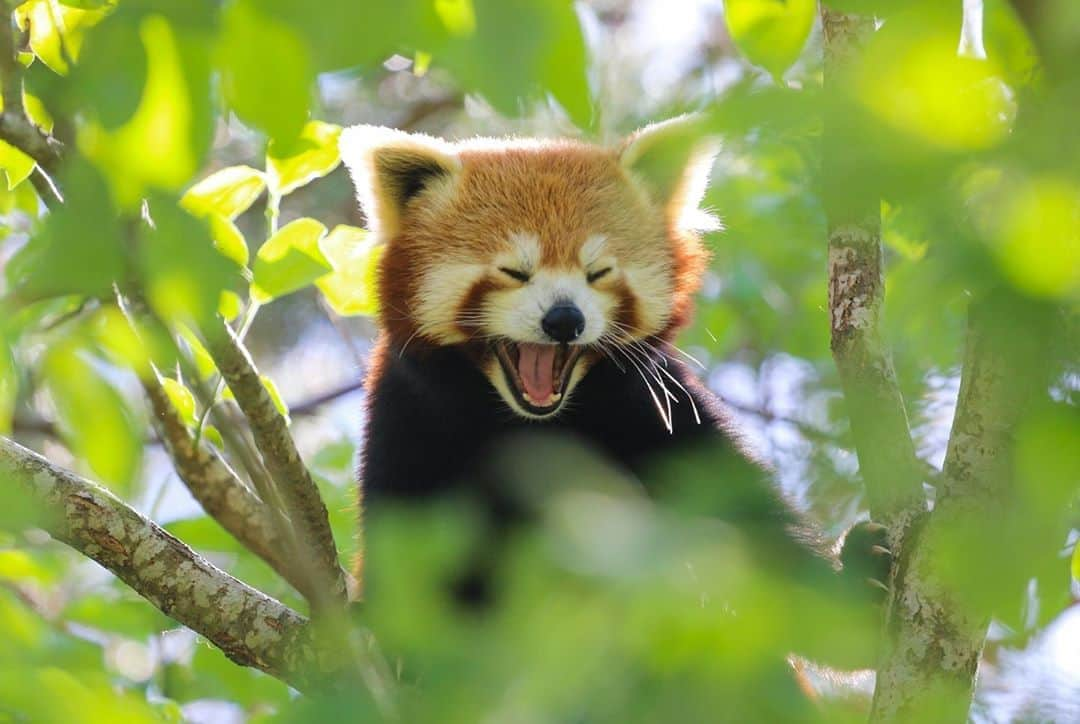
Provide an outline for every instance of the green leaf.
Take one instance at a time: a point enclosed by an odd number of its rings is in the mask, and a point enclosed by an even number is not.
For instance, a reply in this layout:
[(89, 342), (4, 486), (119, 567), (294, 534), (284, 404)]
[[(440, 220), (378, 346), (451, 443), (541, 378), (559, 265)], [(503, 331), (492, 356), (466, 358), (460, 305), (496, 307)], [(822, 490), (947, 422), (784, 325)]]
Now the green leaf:
[(258, 3), (251, 0), (239, 0), (226, 7), (217, 53), (226, 101), (243, 121), (265, 132), (270, 137), (287, 143), (295, 140), (302, 130), (306, 121), (314, 76), (307, 46), (291, 27), (263, 13)]
[(248, 166), (240, 165), (224, 168), (199, 181), (184, 194), (181, 200), (181, 206), (196, 216), (217, 215), (231, 221), (248, 209), (266, 187), (266, 179), (263, 173)]
[(99, 9), (108, 6), (112, 0), (58, 0), (60, 4), (73, 8), (86, 9)]
[(33, 159), (23, 152), (4, 141), (0, 141), (0, 169), (3, 169), (7, 177), (7, 189), (13, 189), (30, 176), (34, 169), (35, 163)]
[(302, 288), (331, 271), (332, 267), (321, 251), (319, 243), (326, 232), (326, 227), (315, 219), (303, 218), (294, 221), (282, 228), (259, 249), (253, 266), (254, 278), (252, 289), (253, 298), (260, 303), (264, 303)]
[(0, 549), (0, 580), (18, 582), (30, 580), (40, 583), (51, 583), (56, 577), (55, 572), (42, 565), (33, 557), (25, 551), (14, 549)]
[(142, 455), (142, 431), (123, 398), (102, 374), (87, 352), (72, 338), (59, 343), (50, 350), (44, 363), (44, 370), (48, 388), (57, 411), (58, 422), (63, 437), (75, 455), (84, 460), (101, 480), (123, 492), (133, 481)]
[(160, 382), (173, 407), (186, 425), (193, 425), (195, 421), (196, 405), (194, 397), (190, 390), (180, 381), (167, 377), (162, 377)]
[(156, 311), (166, 320), (185, 322), (200, 328), (214, 323), (222, 290), (230, 288), (240, 280), (239, 271), (234, 263), (216, 250), (205, 222), (184, 213), (172, 199), (155, 196), (149, 203), (156, 229), (142, 229), (139, 256), (147, 298)]
[(306, 124), (297, 141), (288, 145), (288, 155), (279, 156), (280, 144), (272, 141), (268, 147), (267, 160), (267, 167), (271, 181), (271, 185), (279, 196), (283, 196), (317, 178), (323, 177), (335, 169), (340, 163), (340, 153), (338, 147), (338, 140), (342, 127), (319, 121), (311, 121)]
[(13, 355), (4, 335), (0, 331), (0, 434), (10, 434), (18, 390), (18, 376)]
[(196, 334), (189, 326), (182, 324), (178, 326), (178, 331), (181, 338), (188, 347), (191, 353), (196, 370), (202, 379), (207, 379), (216, 373), (217, 369), (210, 354)]
[[(498, 110), (511, 115), (520, 115), (522, 96), (551, 95), (560, 103), (574, 122), (583, 127), (589, 126), (593, 116), (586, 70), (586, 48), (580, 25), (572, 3), (543, 0), (474, 0), (474, 2), (444, 2), (436, 5), (451, 40), (443, 54), (435, 53), (436, 63), (440, 60), (452, 70), (465, 89), (480, 91)], [(466, 11), (465, 5), (472, 5), (472, 12)], [(475, 14), (475, 26), (470, 18)]]
[(243, 312), (243, 301), (239, 295), (232, 291), (228, 290), (223, 290), (219, 299), (218, 310), (218, 314), (227, 322), (232, 322)]
[(68, 195), (67, 202), (55, 212), (48, 214), (39, 233), (8, 262), (7, 275), (19, 298), (28, 301), (72, 294), (92, 296), (110, 296), (113, 281), (124, 277), (127, 251), (111, 200), (102, 178), (94, 168), (85, 162), (70, 161), (61, 175), (61, 187), (80, 190)]
[(115, 196), (123, 208), (136, 210), (149, 189), (175, 191), (187, 184), (201, 163), (200, 125), (204, 120), (200, 111), (203, 102), (197, 95), (205, 77), (194, 69), (186, 51), (185, 40), (163, 16), (154, 14), (144, 17), (138, 25), (138, 35), (145, 49), (147, 61), (146, 82), (137, 108), (127, 122), (111, 130), (98, 120), (91, 120), (81, 130), (79, 138), (81, 150), (107, 174)]
[(29, 44), (35, 55), (53, 71), (60, 74), (66, 74), (69, 68), (69, 61), (77, 60), (85, 31), (106, 17), (107, 9), (96, 7), (85, 8), (86, 3), (55, 3), (50, 0), (29, 0), (15, 9), (14, 17), (19, 29), (29, 32)]
[(41, 128), (47, 133), (52, 133), (54, 126), (54, 120), (42, 102), (40, 98), (30, 93), (24, 89), (23, 94), (23, 101), (25, 110), (28, 117), (34, 124)]
[(270, 396), (277, 410), (285, 419), (287, 424), (290, 422), (289, 409), (277, 386), (269, 376), (265, 375), (260, 375), (260, 379), (264, 387)]
[(217, 250), (227, 258), (233, 261), (240, 267), (246, 267), (249, 260), (249, 252), (246, 241), (236, 225), (226, 217), (215, 214), (207, 216), (209, 222), (211, 236)]
[(812, 27), (816, 10), (816, 0), (725, 0), (724, 10), (728, 28), (737, 47), (750, 62), (765, 68), (778, 80), (784, 73), (799, 57)]
[(119, 364), (133, 370), (138, 375), (150, 374), (151, 369), (151, 350), (145, 338), (131, 326), (140, 322), (131, 322), (116, 306), (110, 305), (97, 310), (87, 325), (94, 341), (109, 358)]
[(368, 232), (357, 227), (338, 225), (324, 238), (320, 246), (333, 267), (333, 272), (317, 280), (316, 284), (334, 311), (342, 316), (373, 315), (377, 313), (377, 269), (384, 247), (376, 244)]

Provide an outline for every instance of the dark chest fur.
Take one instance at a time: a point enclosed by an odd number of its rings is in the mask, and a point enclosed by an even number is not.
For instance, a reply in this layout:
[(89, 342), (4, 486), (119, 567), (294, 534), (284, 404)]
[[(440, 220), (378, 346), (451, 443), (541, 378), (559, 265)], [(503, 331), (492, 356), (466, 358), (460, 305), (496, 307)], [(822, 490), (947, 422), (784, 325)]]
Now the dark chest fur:
[[(671, 402), (671, 431), (666, 427), (648, 388), (633, 367), (622, 369), (605, 359), (591, 368), (559, 415), (551, 421), (526, 421), (510, 411), (486, 379), (458, 349), (447, 348), (402, 355), (382, 346), (369, 388), (369, 412), (360, 470), (366, 510), (374, 511), (383, 499), (414, 500), (446, 495), (500, 497), (500, 483), (488, 464), (504, 442), (534, 435), (564, 435), (635, 474), (652, 494), (665, 483), (653, 473), (653, 464), (664, 454), (701, 449), (722, 460), (724, 468), (733, 471), (730, 486), (754, 488), (752, 507), (760, 514), (764, 508), (783, 516), (784, 508), (774, 497), (763, 470), (742, 453), (729, 433), (730, 425), (718, 399), (705, 388), (685, 365), (673, 360), (656, 358), (679, 384), (668, 379), (665, 384), (678, 401)], [(747, 504), (747, 495), (737, 496)]]

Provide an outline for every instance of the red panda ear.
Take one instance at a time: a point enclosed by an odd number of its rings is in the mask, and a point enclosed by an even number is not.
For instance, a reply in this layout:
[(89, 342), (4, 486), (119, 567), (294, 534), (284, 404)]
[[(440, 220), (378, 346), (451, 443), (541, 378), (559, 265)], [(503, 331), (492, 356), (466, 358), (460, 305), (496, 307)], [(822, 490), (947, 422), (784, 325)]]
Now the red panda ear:
[(626, 139), (619, 152), (620, 163), (676, 221), (701, 230), (718, 227), (717, 221), (698, 209), (706, 189), (714, 160), (719, 149), (717, 139), (706, 134), (699, 116), (685, 115), (645, 127)]
[(451, 145), (439, 139), (420, 134), (411, 134), (395, 129), (366, 125), (359, 125), (344, 129), (338, 142), (343, 162), (349, 170), (357, 190), (357, 195), (366, 216), (369, 229), (389, 241), (399, 230), (406, 204), (436, 179), (453, 176), (460, 170), (461, 164)]

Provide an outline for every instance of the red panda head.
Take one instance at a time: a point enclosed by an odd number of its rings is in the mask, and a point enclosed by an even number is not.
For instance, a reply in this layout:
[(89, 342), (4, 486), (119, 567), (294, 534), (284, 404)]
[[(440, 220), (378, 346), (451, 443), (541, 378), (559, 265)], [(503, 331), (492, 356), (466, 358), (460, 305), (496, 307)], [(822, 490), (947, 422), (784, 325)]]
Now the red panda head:
[(528, 418), (548, 418), (559, 411), (592, 365), (604, 355), (616, 356), (642, 341), (670, 338), (687, 321), (706, 257), (697, 232), (715, 222), (698, 209), (715, 152), (712, 143), (702, 139), (694, 119), (684, 117), (642, 129), (614, 149), (566, 140), (478, 140), (456, 143), (379, 127), (359, 126), (344, 130), (340, 141), (343, 160), (353, 175), (370, 229), (385, 246), (378, 277), (380, 321), (392, 348), (457, 346), (478, 366), (511, 409)]

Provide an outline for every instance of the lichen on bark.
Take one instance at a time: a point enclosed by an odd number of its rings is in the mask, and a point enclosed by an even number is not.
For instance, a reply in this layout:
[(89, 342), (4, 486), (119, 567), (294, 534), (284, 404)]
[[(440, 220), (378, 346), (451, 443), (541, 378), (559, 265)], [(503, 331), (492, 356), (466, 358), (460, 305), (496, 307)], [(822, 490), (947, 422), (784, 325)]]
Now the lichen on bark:
[(53, 536), (107, 568), (162, 612), (207, 638), (237, 664), (255, 667), (302, 690), (320, 687), (325, 679), (312, 642), (312, 631), (306, 618), (212, 565), (189, 547), (101, 487), (57, 466), (6, 438), (0, 437), (0, 480), (18, 485), (39, 505), (39, 524)]

